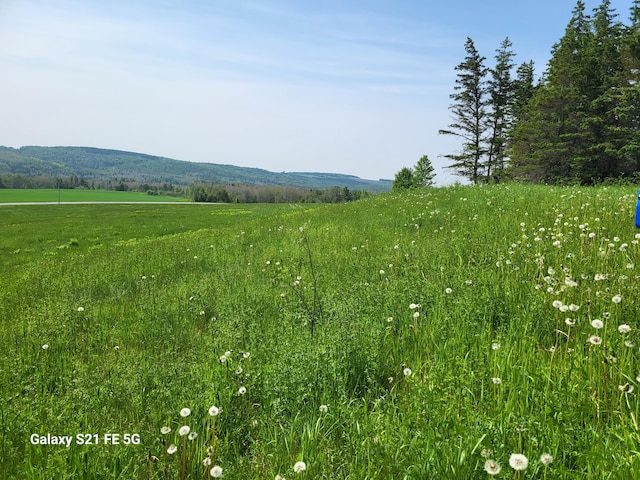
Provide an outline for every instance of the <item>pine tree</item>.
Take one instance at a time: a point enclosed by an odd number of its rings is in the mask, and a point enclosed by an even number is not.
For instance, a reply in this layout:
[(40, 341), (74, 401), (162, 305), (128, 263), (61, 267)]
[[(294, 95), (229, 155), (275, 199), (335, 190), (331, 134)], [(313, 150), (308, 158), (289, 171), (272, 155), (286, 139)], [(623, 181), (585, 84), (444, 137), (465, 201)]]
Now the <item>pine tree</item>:
[(433, 186), (435, 177), (434, 168), (432, 164), (427, 155), (423, 155), (418, 161), (413, 170), (414, 182), (416, 186), (426, 187)]
[(487, 128), (487, 92), (486, 77), (488, 70), (484, 65), (485, 57), (480, 56), (471, 38), (467, 38), (465, 45), (466, 57), (456, 68), (458, 72), (454, 88), (456, 92), (449, 96), (454, 102), (449, 108), (452, 113), (453, 121), (446, 130), (440, 130), (439, 134), (452, 135), (462, 138), (462, 153), (444, 155), (454, 162), (446, 168), (454, 169), (455, 173), (470, 180), (475, 184), (479, 182), (484, 174), (483, 156), (487, 153), (484, 136)]
[(512, 43), (507, 37), (501, 44), (496, 54), (496, 66), (490, 70), (491, 78), (488, 83), (490, 113), (488, 115), (489, 129), (488, 147), (486, 167), (486, 175), (488, 179), (498, 179), (504, 168), (506, 159), (507, 136), (511, 126), (513, 112), (515, 83), (511, 80), (511, 72), (514, 66), (512, 59), (515, 55), (511, 49)]

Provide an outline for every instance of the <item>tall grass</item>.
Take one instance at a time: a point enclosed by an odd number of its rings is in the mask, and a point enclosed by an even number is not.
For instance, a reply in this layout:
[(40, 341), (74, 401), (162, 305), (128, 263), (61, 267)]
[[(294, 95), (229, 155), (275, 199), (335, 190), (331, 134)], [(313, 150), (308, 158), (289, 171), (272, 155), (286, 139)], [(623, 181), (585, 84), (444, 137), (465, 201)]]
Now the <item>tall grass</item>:
[[(261, 479), (268, 478), (485, 478), (488, 459), (501, 467), (498, 478), (640, 478), (638, 419), (638, 241), (634, 227), (635, 193), (618, 188), (587, 189), (521, 186), (457, 187), (383, 195), (347, 205), (288, 207), (264, 216), (230, 215), (226, 223), (179, 234), (142, 237), (75, 254), (36, 257), (3, 279), (0, 301), (0, 419), (0, 451), (5, 478), (210, 478), (211, 467), (219, 466), (225, 478)], [(98, 434), (99, 445), (32, 445), (31, 434)], [(105, 445), (105, 433), (140, 435), (139, 444)], [(525, 454), (529, 464), (521, 472), (508, 465), (512, 454)]]

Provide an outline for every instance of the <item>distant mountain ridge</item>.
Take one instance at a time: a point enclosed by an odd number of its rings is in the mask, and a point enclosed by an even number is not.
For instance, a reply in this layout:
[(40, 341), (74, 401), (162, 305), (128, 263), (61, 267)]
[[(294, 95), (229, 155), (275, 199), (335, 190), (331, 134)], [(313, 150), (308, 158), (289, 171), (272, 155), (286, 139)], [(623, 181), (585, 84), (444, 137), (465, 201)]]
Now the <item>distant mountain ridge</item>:
[(90, 147), (80, 147), (58, 146), (54, 147), (26, 146), (15, 148), (0, 146), (0, 175), (19, 175), (61, 177), (67, 177), (74, 175), (88, 181), (95, 180), (120, 180), (159, 184), (189, 185), (198, 182), (208, 182), (220, 184), (273, 185), (290, 186), (313, 189), (322, 189), (338, 186), (352, 189), (379, 192), (389, 190), (392, 184), (392, 180), (368, 180), (350, 175), (314, 172), (273, 172), (262, 169), (210, 163), (190, 162), (140, 153)]

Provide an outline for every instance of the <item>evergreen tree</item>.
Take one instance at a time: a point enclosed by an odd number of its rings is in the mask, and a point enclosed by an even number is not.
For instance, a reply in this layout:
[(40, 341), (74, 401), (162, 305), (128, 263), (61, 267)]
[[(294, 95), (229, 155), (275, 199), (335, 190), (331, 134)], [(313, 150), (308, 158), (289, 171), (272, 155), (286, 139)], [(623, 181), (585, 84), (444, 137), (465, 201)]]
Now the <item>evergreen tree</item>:
[(483, 157), (487, 152), (484, 138), (487, 127), (487, 84), (486, 77), (488, 70), (484, 65), (485, 57), (480, 56), (471, 38), (467, 38), (465, 45), (466, 57), (456, 68), (458, 72), (454, 88), (456, 92), (449, 96), (455, 102), (449, 107), (453, 117), (453, 123), (449, 125), (447, 130), (439, 130), (439, 134), (452, 135), (462, 138), (462, 153), (444, 155), (454, 162), (446, 168), (454, 169), (455, 173), (470, 180), (475, 184), (479, 182), (484, 173)]
[(432, 164), (427, 155), (423, 155), (418, 161), (414, 168), (413, 174), (414, 178), (414, 183), (416, 186), (420, 186), (424, 187), (433, 186), (435, 177), (434, 168)]
[(535, 91), (523, 117), (519, 119), (512, 136), (512, 175), (537, 182), (555, 182), (575, 177), (575, 173), (571, 168), (582, 161), (589, 143), (589, 137), (584, 121), (589, 100), (586, 93), (589, 82), (589, 74), (586, 60), (588, 47), (592, 36), (588, 17), (585, 13), (584, 1), (579, 0), (573, 11), (573, 15), (560, 41), (553, 47), (552, 56), (540, 86)]
[(513, 111), (515, 82), (511, 80), (511, 72), (514, 66), (512, 59), (515, 55), (511, 49), (512, 43), (507, 37), (502, 43), (496, 54), (496, 66), (490, 70), (491, 78), (488, 83), (490, 113), (488, 114), (489, 128), (489, 133), (486, 169), (486, 175), (489, 180), (498, 178), (505, 167), (506, 156), (507, 136), (511, 126)]

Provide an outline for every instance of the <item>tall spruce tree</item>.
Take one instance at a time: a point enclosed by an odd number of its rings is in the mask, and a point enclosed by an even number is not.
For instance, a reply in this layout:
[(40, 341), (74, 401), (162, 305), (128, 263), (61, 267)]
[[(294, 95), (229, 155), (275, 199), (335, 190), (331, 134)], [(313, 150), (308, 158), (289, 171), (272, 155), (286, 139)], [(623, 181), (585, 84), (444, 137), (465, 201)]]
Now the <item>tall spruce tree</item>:
[(487, 82), (486, 78), (488, 70), (484, 64), (485, 58), (479, 54), (471, 38), (467, 38), (465, 45), (466, 56), (463, 62), (454, 68), (458, 71), (455, 88), (455, 92), (449, 96), (455, 102), (449, 107), (454, 121), (445, 129), (439, 131), (440, 134), (457, 136), (463, 140), (461, 153), (444, 155), (454, 163), (446, 167), (454, 169), (456, 174), (465, 177), (475, 184), (481, 180), (484, 174), (483, 156), (486, 154), (485, 135), (487, 127)]
[(515, 83), (511, 78), (511, 74), (514, 64), (512, 59), (515, 55), (511, 49), (512, 44), (508, 37), (504, 39), (496, 53), (496, 63), (494, 68), (490, 70), (491, 77), (488, 83), (489, 106), (488, 125), (489, 134), (486, 167), (486, 173), (487, 179), (498, 180), (505, 166), (507, 155), (508, 133), (511, 127), (513, 112), (515, 88)]

